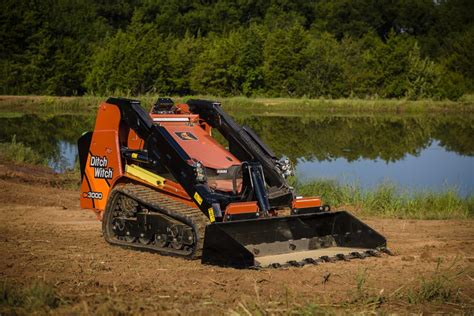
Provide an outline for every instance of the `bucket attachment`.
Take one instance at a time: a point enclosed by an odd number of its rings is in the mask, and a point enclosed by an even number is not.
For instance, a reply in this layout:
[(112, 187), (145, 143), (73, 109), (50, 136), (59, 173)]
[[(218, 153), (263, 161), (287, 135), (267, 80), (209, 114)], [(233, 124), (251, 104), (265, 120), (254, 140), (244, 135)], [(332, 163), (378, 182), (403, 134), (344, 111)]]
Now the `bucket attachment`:
[(347, 212), (339, 211), (287, 216), (216, 223), (211, 224), (206, 227), (202, 259), (202, 263), (239, 268), (260, 267), (275, 267), (291, 265), (296, 266), (323, 261), (330, 261), (335, 259), (362, 258), (368, 255), (374, 255), (376, 250), (386, 247), (386, 239), (374, 230)]

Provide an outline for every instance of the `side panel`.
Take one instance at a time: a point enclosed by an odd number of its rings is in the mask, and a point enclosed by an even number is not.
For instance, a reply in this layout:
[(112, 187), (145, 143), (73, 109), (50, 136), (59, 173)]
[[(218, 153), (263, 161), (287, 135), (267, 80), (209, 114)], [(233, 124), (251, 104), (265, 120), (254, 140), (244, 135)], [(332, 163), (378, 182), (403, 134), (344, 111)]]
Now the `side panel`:
[(136, 133), (134, 130), (130, 129), (129, 130), (127, 145), (128, 148), (134, 150), (139, 150), (143, 149), (144, 142), (143, 141)]
[(94, 210), (98, 214), (105, 209), (108, 196), (111, 186), (117, 178), (121, 177), (123, 173), (118, 135), (120, 119), (120, 111), (117, 106), (102, 103), (99, 108), (95, 126), (84, 171), (84, 175), (81, 186), (81, 190), (80, 203), (82, 208), (89, 208)]

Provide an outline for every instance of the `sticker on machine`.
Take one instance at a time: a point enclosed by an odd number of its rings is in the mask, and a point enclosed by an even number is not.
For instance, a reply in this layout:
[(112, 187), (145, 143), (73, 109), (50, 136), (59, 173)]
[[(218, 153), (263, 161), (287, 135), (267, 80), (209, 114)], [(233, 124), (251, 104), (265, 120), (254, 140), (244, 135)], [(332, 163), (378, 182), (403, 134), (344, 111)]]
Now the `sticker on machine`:
[(175, 132), (176, 135), (181, 139), (186, 141), (190, 140), (194, 140), (195, 141), (199, 139), (196, 136), (190, 132)]
[(83, 192), (82, 196), (84, 197), (82, 198), (92, 199), (96, 199), (101, 200), (103, 196), (102, 192), (98, 192), (90, 191), (88, 192)]
[(112, 179), (113, 177), (113, 168), (109, 167), (108, 166), (108, 160), (106, 156), (103, 157), (91, 155), (89, 165), (94, 168), (94, 177), (98, 179)]

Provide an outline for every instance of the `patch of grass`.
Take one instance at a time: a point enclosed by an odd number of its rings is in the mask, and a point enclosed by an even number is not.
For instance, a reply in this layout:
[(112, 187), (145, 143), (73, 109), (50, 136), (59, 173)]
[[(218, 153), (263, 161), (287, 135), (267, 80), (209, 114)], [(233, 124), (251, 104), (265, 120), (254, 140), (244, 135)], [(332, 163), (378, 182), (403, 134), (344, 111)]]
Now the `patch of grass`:
[(338, 314), (336, 313), (330, 309), (321, 306), (317, 304), (311, 303), (295, 309), (289, 313), (287, 314), (292, 315), (300, 315), (304, 316), (319, 315), (334, 315)]
[(31, 312), (43, 313), (57, 308), (64, 302), (53, 287), (43, 282), (35, 282), (29, 286), (22, 289), (19, 289), (4, 281), (1, 287), (0, 298), (0, 310), (8, 314), (19, 314), (21, 311), (30, 313)]
[(255, 111), (282, 112), (290, 110), (292, 111), (311, 112), (336, 112), (340, 113), (351, 112), (373, 112), (377, 113), (381, 112), (404, 113), (422, 113), (435, 111), (442, 112), (474, 112), (474, 103), (470, 100), (459, 102), (448, 101), (420, 100), (415, 101), (400, 99), (356, 99), (352, 98), (342, 99), (328, 99), (320, 98), (316, 99), (302, 98), (230, 98), (221, 100), (227, 109), (232, 110), (239, 110), (243, 109)]
[(282, 302), (271, 301), (264, 304), (260, 303), (247, 303), (239, 302), (235, 308), (229, 310), (228, 314), (233, 316), (248, 315), (300, 315), (304, 316), (317, 315), (336, 315), (332, 308), (324, 307), (314, 303), (309, 303), (304, 305), (300, 305), (295, 303), (290, 304), (286, 304)]
[(0, 112), (0, 119), (5, 118), (18, 118), (23, 116), (24, 114), (25, 113), (15, 112)]
[(22, 143), (16, 141), (16, 135), (14, 135), (10, 143), (0, 143), (0, 160), (4, 161), (16, 163), (23, 163), (37, 165), (44, 165), (47, 163), (46, 159), (42, 157), (36, 152)]
[(301, 305), (296, 300), (298, 295), (285, 286), (280, 296), (276, 297), (272, 300), (261, 300), (260, 295), (260, 290), (256, 281), (254, 285), (255, 294), (254, 299), (246, 300), (238, 302), (234, 308), (228, 310), (228, 314), (235, 316), (242, 315), (327, 315), (334, 314), (332, 310), (311, 302)]
[(438, 261), (435, 271), (429, 277), (424, 276), (419, 280), (419, 284), (407, 292), (407, 299), (410, 304), (418, 304), (430, 302), (439, 302), (443, 303), (456, 301), (458, 297), (460, 289), (455, 286), (455, 280), (461, 276), (465, 271), (453, 269), (453, 265), (445, 270), (440, 270), (441, 261)]
[(365, 288), (367, 280), (367, 268), (365, 269), (359, 270), (356, 276), (356, 285), (357, 293), (360, 294), (364, 294), (365, 292)]
[(67, 97), (39, 96), (0, 96), (0, 112), (7, 112), (34, 113), (38, 114), (51, 113), (72, 114), (85, 113), (89, 113), (92, 108), (96, 109), (100, 102), (105, 100), (105, 98), (97, 96)]
[(474, 195), (470, 195), (466, 197), (462, 197), (455, 188), (448, 188), (442, 192), (435, 192), (421, 191), (411, 192), (400, 188), (390, 183), (385, 183), (372, 190), (363, 190), (359, 184), (340, 184), (336, 181), (332, 180), (320, 180), (304, 182), (293, 179), (292, 183), (299, 195), (310, 196), (321, 196), (324, 202), (335, 208), (348, 207), (354, 208), (354, 211), (362, 215), (390, 218), (413, 219), (465, 219), (474, 217)]
[[(276, 113), (289, 112), (334, 112), (345, 113), (349, 112), (402, 113), (454, 112), (474, 112), (474, 103), (472, 95), (466, 95), (458, 101), (424, 99), (415, 101), (403, 99), (379, 99), (375, 98), (367, 99), (348, 98), (344, 99), (330, 99), (320, 98), (316, 99), (304, 98), (273, 98), (237, 96), (233, 97), (220, 97), (205, 95), (195, 95), (191, 96), (176, 96), (172, 97), (176, 103), (183, 102), (191, 98), (216, 100), (220, 101), (225, 109), (234, 112), (256, 112), (260, 113), (271, 112)], [(148, 94), (137, 96), (132, 96), (127, 93), (115, 93), (105, 96), (86, 95), (79, 97), (30, 96), (0, 96), (0, 112), (45, 113), (86, 113), (95, 108), (110, 96), (118, 96), (141, 100), (143, 106), (147, 109), (162, 95)]]
[(349, 301), (349, 305), (361, 305), (365, 308), (370, 308), (375, 309), (380, 307), (386, 300), (385, 296), (383, 294), (383, 290), (378, 293), (373, 293), (373, 290), (369, 289), (367, 284), (368, 278), (367, 268), (363, 269), (360, 269), (356, 275), (355, 278), (356, 287), (351, 300)]
[(21, 305), (22, 300), (20, 295), (17, 290), (12, 287), (5, 281), (4, 281), (1, 288), (0, 297), (0, 306), (17, 306)]
[(466, 94), (462, 96), (459, 100), (459, 101), (464, 102), (469, 102), (474, 103), (474, 94)]
[(123, 301), (119, 300), (115, 300), (110, 297), (106, 297), (104, 300), (97, 308), (94, 312), (94, 315), (103, 316), (115, 315), (119, 315), (123, 316), (128, 315), (140, 314), (137, 310), (134, 314), (134, 312), (130, 310), (127, 303)]

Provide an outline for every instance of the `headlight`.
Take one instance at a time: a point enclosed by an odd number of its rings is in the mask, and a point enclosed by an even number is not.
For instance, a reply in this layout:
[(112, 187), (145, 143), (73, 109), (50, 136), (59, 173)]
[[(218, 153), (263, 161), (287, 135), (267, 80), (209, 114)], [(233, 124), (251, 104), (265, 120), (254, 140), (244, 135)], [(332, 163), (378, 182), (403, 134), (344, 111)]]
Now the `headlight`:
[(205, 172), (205, 168), (202, 164), (201, 162), (197, 161), (195, 163), (195, 172), (196, 180), (199, 182), (206, 182), (207, 180), (206, 174)]

